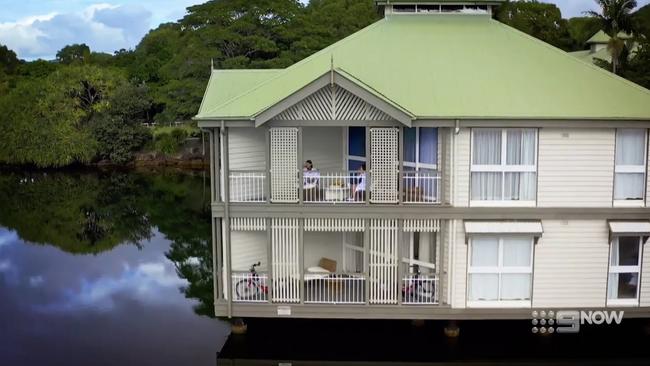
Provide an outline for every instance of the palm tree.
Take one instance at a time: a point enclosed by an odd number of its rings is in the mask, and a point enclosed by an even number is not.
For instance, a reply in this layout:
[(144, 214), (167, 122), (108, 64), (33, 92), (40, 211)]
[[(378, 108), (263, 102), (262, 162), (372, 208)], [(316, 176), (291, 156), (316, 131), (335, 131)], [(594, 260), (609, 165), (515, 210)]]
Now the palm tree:
[(619, 36), (620, 32), (632, 33), (633, 29), (633, 24), (631, 14), (633, 10), (637, 7), (637, 1), (633, 0), (595, 0), (601, 9), (601, 13), (590, 11), (584, 12), (589, 16), (599, 19), (601, 23), (603, 30), (611, 37), (607, 48), (612, 58), (612, 68), (614, 73), (617, 73), (617, 69), (621, 54), (625, 46), (625, 42)]

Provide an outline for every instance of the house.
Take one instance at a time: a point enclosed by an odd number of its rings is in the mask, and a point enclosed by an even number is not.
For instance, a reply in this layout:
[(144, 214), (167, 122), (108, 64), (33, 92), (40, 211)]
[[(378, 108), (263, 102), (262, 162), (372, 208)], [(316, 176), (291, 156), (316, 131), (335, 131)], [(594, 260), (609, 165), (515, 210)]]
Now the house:
[[(570, 54), (586, 62), (594, 63), (598, 60), (610, 63), (612, 58), (607, 48), (611, 38), (608, 34), (601, 30), (600, 30), (589, 39), (586, 44), (590, 49), (580, 51), (570, 52)], [(632, 36), (623, 32), (619, 32), (619, 38), (625, 42), (627, 48), (630, 52), (630, 57), (633, 57), (638, 50), (639, 44), (635, 42)]]
[(210, 134), (214, 247), (215, 309), (217, 316), (270, 317), (450, 319), (529, 318), (532, 310), (599, 308), (625, 309), (627, 316), (650, 317), (650, 204), (648, 200), (648, 131), (650, 127), (650, 92), (638, 86), (492, 19), (490, 13), (501, 1), (376, 1), (385, 10), (385, 18), (283, 70), (213, 70), (196, 121)]

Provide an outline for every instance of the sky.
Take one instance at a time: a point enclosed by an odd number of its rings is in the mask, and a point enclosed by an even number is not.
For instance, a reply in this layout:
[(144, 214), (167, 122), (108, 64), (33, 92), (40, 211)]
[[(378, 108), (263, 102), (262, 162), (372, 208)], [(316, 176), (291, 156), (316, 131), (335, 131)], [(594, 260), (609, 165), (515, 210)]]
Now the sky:
[[(123, 48), (127, 49), (135, 47), (147, 32), (162, 23), (177, 20), (183, 17), (187, 6), (203, 2), (201, 0), (0, 0), (0, 43), (15, 51), (20, 58), (30, 60), (41, 58), (52, 59), (58, 50), (68, 44), (87, 43), (93, 51), (106, 52), (110, 53)], [(595, 8), (595, 2), (591, 0), (545, 0), (557, 4), (561, 9), (564, 17), (580, 16), (583, 11)], [(650, 3), (650, 0), (639, 0), (640, 6)]]

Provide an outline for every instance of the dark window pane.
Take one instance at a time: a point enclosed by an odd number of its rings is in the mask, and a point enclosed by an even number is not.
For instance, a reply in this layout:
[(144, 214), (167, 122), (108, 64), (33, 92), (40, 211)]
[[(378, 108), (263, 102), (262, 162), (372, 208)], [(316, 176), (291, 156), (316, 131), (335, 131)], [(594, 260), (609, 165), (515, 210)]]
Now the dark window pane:
[(424, 128), (420, 128), (420, 138), (419, 157), (420, 163), (430, 164), (437, 165), (438, 134), (437, 128), (426, 128), (422, 127)]
[(357, 171), (361, 169), (362, 164), (366, 164), (364, 162), (355, 160), (349, 160), (348, 165), (348, 169), (351, 171)]
[(404, 128), (404, 161), (409, 162), (416, 163), (416, 128)]
[(350, 127), (349, 130), (348, 153), (349, 155), (366, 157), (366, 131), (365, 127)]
[(635, 266), (639, 264), (639, 237), (619, 237), (619, 266)]
[(637, 273), (618, 273), (618, 299), (634, 299), (637, 297), (638, 275)]

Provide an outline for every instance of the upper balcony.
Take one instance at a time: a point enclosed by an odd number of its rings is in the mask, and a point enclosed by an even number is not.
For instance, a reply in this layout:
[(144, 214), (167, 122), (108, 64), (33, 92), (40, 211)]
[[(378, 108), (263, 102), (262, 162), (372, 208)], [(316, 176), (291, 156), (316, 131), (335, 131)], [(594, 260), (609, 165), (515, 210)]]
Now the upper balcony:
[(265, 169), (258, 169), (259, 165), (242, 163), (243, 157), (237, 155), (240, 150), (250, 152), (242, 144), (258, 135), (257, 148), (262, 141), (259, 133), (244, 129), (233, 132), (240, 135), (233, 139), (237, 147), (231, 147), (229, 160), (235, 166), (228, 171), (228, 187), (230, 203), (284, 203), (332, 205), (367, 204), (442, 204), (442, 177), (438, 161), (439, 149), (438, 132), (437, 128), (359, 127), (273, 127), (266, 130), (264, 149)]

